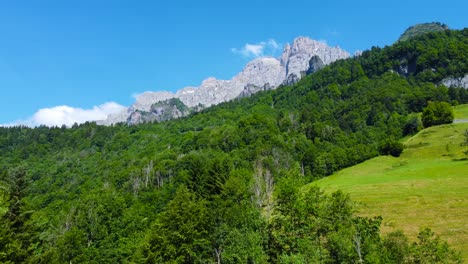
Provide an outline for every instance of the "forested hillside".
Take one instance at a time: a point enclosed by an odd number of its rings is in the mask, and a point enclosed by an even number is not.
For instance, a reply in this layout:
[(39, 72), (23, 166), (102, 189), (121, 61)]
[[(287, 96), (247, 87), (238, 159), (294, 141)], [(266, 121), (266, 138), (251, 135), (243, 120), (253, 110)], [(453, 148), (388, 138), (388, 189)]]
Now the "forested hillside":
[(420, 227), (428, 226), (461, 253), (468, 260), (468, 235), (465, 231), (468, 227), (468, 179), (467, 175), (468, 167), (468, 122), (462, 122), (468, 119), (468, 104), (454, 107), (456, 119), (453, 124), (449, 124), (426, 128), (414, 135), (403, 139), (405, 148), (400, 157), (379, 156), (351, 167), (342, 170), (332, 175), (310, 184), (321, 187), (328, 192), (340, 190), (350, 194), (352, 199), (363, 206), (362, 215), (371, 216), (378, 214), (383, 217), (381, 232), (388, 233), (401, 228), (410, 239), (416, 239)]
[(443, 31), (449, 29), (448, 26), (439, 22), (434, 22), (430, 23), (424, 23), (415, 25), (408, 28), (400, 37), (398, 41), (405, 41), (415, 37), (418, 36), (431, 32)]
[(404, 136), (416, 133), (422, 127), (418, 114), (431, 102), (468, 103), (468, 90), (461, 88), (448, 88), (438, 84), (447, 77), (460, 77), (468, 74), (468, 28), (460, 31), (446, 31), (428, 34), (384, 48), (374, 47), (359, 57), (338, 61), (290, 86), (215, 106), (181, 119), (158, 123), (149, 123), (136, 126), (118, 125), (107, 127), (89, 123), (72, 127), (0, 128), (0, 261), (15, 263), (160, 263), (165, 262), (184, 263), (421, 263), (442, 261), (461, 262), (445, 243), (435, 238), (429, 230), (423, 230), (417, 243), (409, 243), (404, 234), (397, 232), (382, 237), (379, 233), (381, 218), (364, 218), (356, 215), (353, 203), (346, 194), (339, 192), (327, 195), (315, 187), (299, 193), (299, 188), (305, 184), (376, 156)]

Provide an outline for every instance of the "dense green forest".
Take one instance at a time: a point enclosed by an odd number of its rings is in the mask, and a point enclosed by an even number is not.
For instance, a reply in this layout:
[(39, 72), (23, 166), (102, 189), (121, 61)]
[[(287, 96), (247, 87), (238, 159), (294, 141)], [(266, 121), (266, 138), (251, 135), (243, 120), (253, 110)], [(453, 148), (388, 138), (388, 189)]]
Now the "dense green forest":
[(132, 126), (121, 124), (108, 127), (88, 123), (71, 127), (22, 127), (0, 128), (0, 261), (6, 263), (332, 263), (461, 263), (460, 256), (428, 229), (422, 229), (417, 242), (410, 242), (399, 230), (383, 237), (379, 232), (381, 219), (360, 217), (348, 195), (338, 192), (329, 195), (316, 188), (303, 188), (305, 184), (381, 154), (389, 154), (402, 137), (416, 133), (423, 126), (419, 115), (429, 102), (468, 103), (468, 90), (438, 85), (444, 78), (465, 76), (468, 72), (468, 29), (430, 33), (383, 48), (373, 47), (358, 57), (338, 61), (304, 78), (296, 84), (218, 105), (176, 120)]

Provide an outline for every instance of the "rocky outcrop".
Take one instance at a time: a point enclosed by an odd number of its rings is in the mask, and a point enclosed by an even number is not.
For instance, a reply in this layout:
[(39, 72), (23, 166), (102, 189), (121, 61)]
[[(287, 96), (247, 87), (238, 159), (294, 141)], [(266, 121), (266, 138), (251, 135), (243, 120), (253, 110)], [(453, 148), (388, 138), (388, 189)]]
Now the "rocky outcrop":
[(248, 97), (252, 95), (261, 91), (266, 91), (271, 90), (274, 88), (268, 83), (267, 83), (262, 87), (261, 87), (251, 84), (247, 84), (249, 85), (245, 86), (243, 91), (239, 94), (238, 98)]
[[(168, 92), (146, 92), (136, 97), (136, 102), (127, 109), (120, 113), (109, 116), (107, 119), (98, 123), (108, 125), (120, 122), (127, 122), (133, 124), (139, 120), (146, 121), (144, 112), (150, 112), (151, 108), (153, 104), (173, 98), (177, 98), (185, 105), (190, 108), (201, 107), (206, 107), (228, 101), (238, 97), (245, 97), (262, 90), (277, 88), (281, 84), (291, 85), (297, 82), (307, 73), (312, 73), (326, 65), (339, 59), (349, 58), (349, 53), (337, 47), (329, 47), (325, 43), (313, 40), (306, 37), (298, 37), (293, 41), (292, 45), (287, 44), (284, 49), (282, 54), (279, 58), (267, 57), (256, 58), (247, 64), (242, 71), (230, 80), (219, 80), (212, 77), (204, 80), (199, 87), (186, 87), (174, 93)], [(140, 114), (133, 114), (136, 112), (140, 112)]]
[(178, 118), (183, 117), (189, 115), (193, 110), (180, 101), (182, 100), (175, 98), (164, 101), (156, 103), (151, 106), (150, 113), (154, 115), (155, 120), (159, 122), (168, 120), (174, 118)]
[(294, 74), (298, 78), (302, 77), (302, 72), (308, 71), (310, 59), (314, 56), (316, 56), (326, 65), (339, 59), (349, 58), (349, 53), (337, 47), (330, 47), (322, 42), (305, 37), (297, 37), (291, 46), (286, 45), (280, 60), (281, 64), (285, 67), (286, 74), (283, 80), (287, 80), (290, 75)]
[(357, 58), (362, 56), (363, 52), (362, 50), (356, 50), (353, 55), (354, 58)]
[(126, 121), (126, 123), (132, 125), (147, 122), (159, 122), (182, 117), (189, 115), (193, 110), (182, 103), (179, 99), (175, 98), (171, 98), (166, 100), (158, 102), (152, 105), (148, 110), (149, 111), (138, 110), (131, 112), (129, 116)]
[(416, 60), (417, 59), (413, 58), (409, 61), (408, 62), (407, 58), (403, 58), (400, 62), (397, 69), (396, 68), (396, 72), (402, 76), (407, 77), (415, 73), (417, 68)]
[(175, 97), (179, 98), (183, 103), (190, 107), (196, 106), (200, 104), (204, 106), (210, 106), (234, 99), (239, 96), (247, 85), (262, 87), (267, 83), (276, 88), (282, 81), (283, 70), (278, 60), (270, 57), (265, 57), (263, 58), (258, 58), (250, 62), (244, 67), (243, 71), (238, 74), (230, 80), (220, 80), (213, 78), (208, 78), (197, 88), (185, 88), (176, 93)]
[(283, 85), (289, 86), (297, 83), (305, 74), (305, 72), (301, 72), (299, 77), (296, 73), (292, 73), (287, 76), (286, 80), (283, 81)]
[(313, 73), (321, 69), (326, 66), (325, 65), (324, 62), (321, 60), (319, 56), (315, 55), (309, 60), (309, 67), (306, 73), (308, 75)]
[(458, 78), (453, 78), (453, 77), (442, 80), (441, 84), (445, 85), (447, 87), (459, 87), (463, 88), (468, 89), (468, 75), (464, 75), (466, 76)]

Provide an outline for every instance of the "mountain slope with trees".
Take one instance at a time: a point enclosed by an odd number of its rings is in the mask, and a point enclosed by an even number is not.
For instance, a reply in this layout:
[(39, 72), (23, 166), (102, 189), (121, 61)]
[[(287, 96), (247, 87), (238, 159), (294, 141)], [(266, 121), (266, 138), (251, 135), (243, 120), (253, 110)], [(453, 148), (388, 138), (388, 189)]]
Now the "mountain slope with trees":
[[(429, 226), (452, 245), (463, 253), (464, 257), (468, 257), (468, 234), (464, 231), (467, 227), (468, 205), (468, 178), (466, 173), (468, 166), (468, 123), (461, 122), (427, 128), (411, 137), (403, 139), (405, 149), (399, 158), (380, 156), (340, 171), (331, 176), (312, 183), (329, 192), (340, 189), (350, 194), (352, 199), (363, 204), (362, 214), (370, 216), (377, 214), (383, 216), (382, 231), (388, 233), (400, 228), (412, 239), (416, 239), (419, 227)], [(463, 120), (468, 118), (468, 104), (454, 107), (457, 120)]]
[(447, 30), (449, 29), (448, 26), (439, 22), (433, 22), (431, 23), (424, 23), (415, 25), (408, 28), (400, 37), (398, 41), (405, 41), (418, 36), (426, 34), (431, 32), (435, 32)]
[(421, 126), (417, 115), (431, 102), (468, 103), (468, 90), (437, 85), (443, 78), (464, 76), (468, 71), (468, 29), (457, 31), (446, 31), (428, 34), (384, 48), (374, 47), (359, 57), (338, 61), (304, 78), (299, 83), (215, 106), (181, 119), (130, 126), (122, 124), (106, 127), (90, 123), (72, 127), (0, 128), (0, 211), (1, 221), (0, 260), (4, 262), (55, 263), (117, 263), (124, 262), (147, 263), (173, 262), (192, 263), (255, 263), (332, 262), (413, 263), (444, 260), (460, 263), (459, 256), (428, 230), (423, 230), (418, 243), (401, 248), (396, 245), (407, 238), (401, 233), (393, 233), (385, 237), (380, 234), (381, 217), (366, 218), (355, 214), (355, 206), (346, 194), (339, 192), (329, 195), (314, 187), (303, 194), (297, 190), (305, 184), (376, 156), (385, 144), (396, 142), (404, 136), (417, 133)]

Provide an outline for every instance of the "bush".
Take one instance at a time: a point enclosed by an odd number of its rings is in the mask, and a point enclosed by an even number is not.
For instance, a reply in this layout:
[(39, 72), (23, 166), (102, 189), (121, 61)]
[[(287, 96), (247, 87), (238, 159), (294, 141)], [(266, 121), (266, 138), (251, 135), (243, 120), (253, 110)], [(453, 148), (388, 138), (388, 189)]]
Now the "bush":
[(402, 143), (395, 141), (387, 141), (381, 145), (379, 149), (379, 153), (382, 155), (390, 155), (394, 157), (399, 157), (401, 154), (404, 148), (404, 146)]
[(462, 263), (463, 261), (460, 255), (460, 253), (450, 248), (448, 244), (428, 228), (424, 228), (419, 231), (418, 237), (418, 241), (414, 243), (411, 247), (410, 263)]
[(425, 128), (430, 127), (435, 125), (448, 124), (453, 122), (454, 116), (453, 109), (448, 103), (444, 102), (429, 102), (428, 106), (423, 110), (422, 117), (422, 123)]
[(409, 116), (405, 124), (404, 130), (403, 133), (404, 136), (411, 135), (413, 135), (420, 131), (423, 128), (422, 123), (420, 119), (417, 115), (413, 114)]

